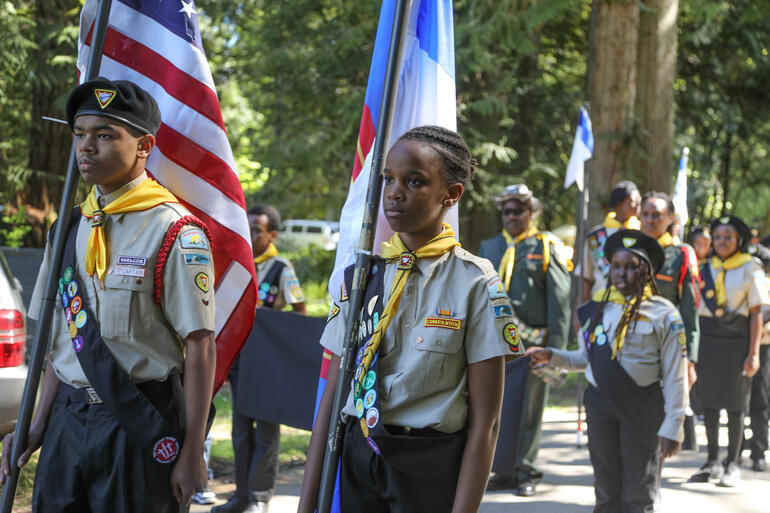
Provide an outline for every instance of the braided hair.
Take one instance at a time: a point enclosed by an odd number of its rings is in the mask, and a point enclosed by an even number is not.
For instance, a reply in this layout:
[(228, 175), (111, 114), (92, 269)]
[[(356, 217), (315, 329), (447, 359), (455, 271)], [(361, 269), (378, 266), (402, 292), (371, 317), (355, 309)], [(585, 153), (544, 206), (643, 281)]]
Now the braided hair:
[[(637, 256), (640, 261), (640, 267), (641, 275), (638, 281), (637, 289), (634, 293), (636, 299), (633, 303), (632, 308), (624, 309), (614, 333), (619, 333), (625, 326), (629, 326), (631, 332), (635, 329), (639, 311), (643, 298), (645, 286), (650, 285), (654, 295), (660, 294), (655, 280), (652, 266), (648, 260)], [(604, 308), (609, 301), (611, 287), (607, 287), (602, 297), (601, 301), (590, 322), (587, 333), (593, 332), (597, 325), (601, 323)]]
[(459, 183), (464, 186), (473, 179), (478, 162), (472, 158), (468, 146), (457, 132), (438, 126), (427, 125), (414, 128), (401, 135), (397, 141), (413, 141), (428, 145), (438, 154), (445, 177), (449, 183)]

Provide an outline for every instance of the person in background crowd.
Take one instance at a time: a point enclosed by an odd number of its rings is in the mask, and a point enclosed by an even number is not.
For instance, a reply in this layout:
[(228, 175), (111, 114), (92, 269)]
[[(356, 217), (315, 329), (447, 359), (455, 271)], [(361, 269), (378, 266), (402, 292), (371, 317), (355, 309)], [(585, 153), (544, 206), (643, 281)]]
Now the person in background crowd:
[[(743, 437), (745, 412), (748, 407), (752, 378), (760, 368), (759, 349), (763, 326), (761, 308), (770, 304), (770, 294), (766, 286), (765, 273), (760, 262), (745, 251), (751, 236), (750, 232), (744, 221), (731, 215), (715, 219), (711, 225), (715, 256), (701, 266), (700, 273), (703, 284), (699, 312), (702, 338), (697, 366), (698, 380), (696, 385), (703, 410), (708, 444), (708, 460), (690, 479), (694, 482), (718, 481), (718, 486), (733, 487), (741, 480), (737, 460)], [(726, 459), (719, 463), (719, 415), (722, 408), (728, 412), (728, 443)]]
[[(481, 257), (489, 259), (498, 272), (513, 306), (514, 321), (525, 345), (545, 346), (560, 349), (566, 348), (570, 311), (570, 278), (564, 253), (564, 245), (555, 237), (536, 228), (535, 221), (542, 209), (541, 204), (525, 184), (508, 186), (504, 192), (494, 198), (502, 217), (503, 232), (482, 242), (479, 253)], [(510, 461), (510, 473), (497, 472), (489, 481), (487, 489), (494, 490), (513, 488), (520, 496), (532, 496), (542, 473), (535, 464), (540, 444), (543, 412), (547, 401), (549, 385), (530, 371), (527, 380), (519, 432), (517, 461)]]
[[(770, 419), (770, 306), (762, 306), (763, 323), (765, 323), (759, 349), (760, 369), (753, 377), (749, 410), (752, 437), (744, 442), (743, 447), (750, 449), (751, 453), (752, 467), (754, 471), (762, 472), (766, 470), (765, 452), (768, 448), (768, 423)], [(770, 270), (770, 261), (762, 259), (763, 266), (766, 274), (766, 286), (770, 287), (770, 279), (767, 275)], [(762, 240), (761, 249), (766, 250), (765, 242), (770, 242), (767, 237)], [(757, 256), (766, 255), (765, 251), (758, 251)]]
[(584, 247), (583, 260), (578, 271), (584, 282), (582, 302), (588, 301), (593, 295), (607, 287), (607, 279), (609, 268), (609, 262), (604, 253), (604, 243), (608, 237), (620, 228), (640, 229), (640, 223), (638, 218), (641, 202), (641, 196), (635, 184), (629, 181), (621, 181), (612, 189), (609, 199), (609, 204), (612, 210), (607, 214), (602, 224), (591, 228), (587, 233)]
[(687, 399), (685, 332), (681, 317), (671, 302), (657, 294), (654, 276), (663, 265), (664, 255), (655, 239), (637, 230), (622, 229), (610, 236), (603, 247), (610, 262), (610, 287), (579, 308), (578, 314), (581, 330), (578, 339), (579, 349), (572, 351), (533, 347), (527, 348), (526, 355), (531, 357), (530, 365), (548, 362), (560, 367), (584, 370), (589, 384), (584, 394), (587, 422), (590, 434), (588, 444), (595, 477), (596, 513), (647, 513), (653, 511), (657, 495), (661, 458), (671, 457), (679, 451)]
[(695, 252), (698, 260), (699, 268), (707, 259), (711, 251), (712, 238), (708, 227), (700, 226), (694, 226), (690, 231), (689, 241)]
[[(251, 418), (241, 412), (244, 401), (248, 401), (250, 397), (240, 397), (237, 391), (238, 376), (240, 372), (249, 372), (249, 369), (241, 369), (240, 356), (232, 366), (229, 377), (233, 393), (232, 438), (234, 454), (236, 491), (227, 503), (210, 509), (212, 513), (263, 513), (267, 511), (269, 502), (273, 495), (279, 468), (280, 434), (280, 424)], [(280, 255), (274, 244), (281, 224), (280, 213), (271, 205), (258, 205), (248, 210), (248, 216), (255, 264), (260, 282), (258, 290), (258, 305), (263, 308), (282, 309), (289, 304), (293, 311), (302, 315), (306, 314), (305, 298), (292, 264)]]
[[(688, 383), (690, 388), (695, 384), (697, 377), (695, 368), (698, 357), (698, 349), (700, 337), (698, 320), (699, 284), (697, 258), (692, 247), (685, 243), (677, 242), (679, 238), (672, 235), (675, 216), (674, 205), (669, 195), (661, 192), (653, 191), (645, 194), (642, 199), (641, 214), (641, 230), (657, 240), (664, 253), (664, 264), (654, 278), (660, 295), (670, 301), (679, 309), (685, 328), (687, 343), (688, 367)], [(694, 418), (688, 414), (685, 424), (685, 438), (684, 449), (697, 449)]]

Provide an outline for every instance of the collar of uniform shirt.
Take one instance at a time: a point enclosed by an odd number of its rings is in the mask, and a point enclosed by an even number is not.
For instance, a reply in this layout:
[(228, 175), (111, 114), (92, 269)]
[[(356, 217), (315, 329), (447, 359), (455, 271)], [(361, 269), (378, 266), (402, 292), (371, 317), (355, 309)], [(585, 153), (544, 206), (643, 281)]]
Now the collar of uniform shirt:
[[(101, 208), (103, 208), (130, 190), (134, 189), (140, 184), (149, 178), (145, 170), (141, 175), (108, 194), (102, 194), (98, 186), (96, 188), (96, 194), (98, 203)], [(115, 220), (119, 220), (125, 213), (110, 214), (112, 215), (110, 217)]]
[(618, 228), (616, 229), (624, 228), (640, 230), (641, 224), (636, 216), (632, 216), (627, 219), (621, 224), (616, 218), (616, 213), (613, 211), (608, 213), (605, 217), (603, 224), (606, 228)]

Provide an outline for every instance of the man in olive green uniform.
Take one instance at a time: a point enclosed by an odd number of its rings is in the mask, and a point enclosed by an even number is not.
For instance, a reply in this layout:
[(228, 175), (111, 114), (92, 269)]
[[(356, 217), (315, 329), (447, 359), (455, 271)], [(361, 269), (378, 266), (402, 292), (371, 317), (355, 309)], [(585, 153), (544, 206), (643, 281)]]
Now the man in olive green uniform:
[[(482, 242), (480, 256), (489, 259), (497, 269), (511, 300), (521, 338), (526, 346), (543, 346), (560, 349), (566, 346), (568, 332), (570, 301), (570, 278), (567, 270), (563, 244), (554, 236), (537, 230), (533, 222), (541, 210), (540, 203), (525, 184), (511, 185), (494, 198), (502, 215), (503, 233)], [(540, 378), (530, 372), (527, 380), (519, 434), (517, 462), (511, 462), (511, 473), (498, 472), (490, 481), (489, 489), (516, 488), (519, 495), (530, 496), (534, 494), (536, 481), (543, 475), (534, 465), (539, 450), (543, 410), (547, 401), (548, 385)]]

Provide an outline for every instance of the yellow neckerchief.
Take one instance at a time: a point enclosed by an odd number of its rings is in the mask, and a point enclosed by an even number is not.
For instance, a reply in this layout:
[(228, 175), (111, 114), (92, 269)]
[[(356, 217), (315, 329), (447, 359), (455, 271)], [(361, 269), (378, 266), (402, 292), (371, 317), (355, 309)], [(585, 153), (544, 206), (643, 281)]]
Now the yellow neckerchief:
[(366, 345), (361, 362), (356, 370), (354, 390), (360, 390), (364, 378), (368, 372), (383, 336), (398, 308), (404, 287), (408, 277), (418, 258), (431, 257), (438, 257), (451, 250), (456, 246), (460, 246), (451, 227), (446, 223), (442, 223), (444, 230), (426, 244), (413, 252), (406, 247), (397, 233), (387, 242), (382, 243), (379, 255), (384, 259), (389, 260), (400, 259), (398, 269), (395, 275), (389, 299), (383, 310), (376, 328)]
[(126, 192), (101, 209), (98, 203), (96, 193), (96, 186), (94, 186), (89, 194), (81, 204), (82, 215), (92, 220), (92, 227), (88, 240), (85, 262), (85, 269), (91, 277), (96, 270), (100, 282), (103, 281), (106, 271), (107, 254), (108, 250), (103, 227), (105, 220), (105, 216), (122, 213), (147, 210), (163, 203), (178, 203), (177, 198), (169, 191), (152, 179), (147, 179), (132, 189)]
[(618, 229), (623, 228), (640, 230), (641, 226), (640, 222), (636, 216), (632, 216), (627, 219), (621, 224), (616, 218), (616, 214), (614, 211), (608, 213), (605, 218), (603, 224), (607, 228), (611, 228)]
[[(611, 285), (608, 301), (622, 305), (624, 311), (633, 307), (637, 299), (636, 295), (629, 301), (623, 294), (619, 292), (615, 286)], [(612, 359), (615, 359), (618, 352), (622, 350), (629, 322), (619, 331), (616, 330), (614, 344), (612, 352)], [(651, 286), (649, 284), (644, 287), (642, 298), (643, 302), (653, 295)], [(602, 289), (593, 296), (593, 301), (601, 301), (606, 290)]]
[[(514, 239), (505, 228), (501, 231), (507, 245), (507, 248), (502, 258), (499, 266), (498, 273), (504, 283), (506, 291), (509, 291), (511, 278), (513, 274), (513, 270), (515, 261), (515, 245), (521, 241), (538, 233), (537, 227), (531, 225)], [(544, 243), (544, 262), (545, 260), (545, 254), (547, 250)]]
[(726, 304), (725, 279), (725, 271), (737, 268), (754, 259), (749, 254), (738, 251), (723, 261), (716, 254), (712, 256), (711, 263), (712, 267), (719, 272), (715, 284), (716, 300), (717, 306), (723, 306)]
[(278, 251), (274, 244), (271, 242), (266, 250), (261, 254), (254, 259), (255, 264), (259, 264), (269, 259), (278, 255)]
[(664, 232), (662, 236), (657, 239), (657, 241), (662, 248), (664, 248), (672, 245), (676, 243), (677, 243), (674, 238), (670, 233), (666, 232)]

